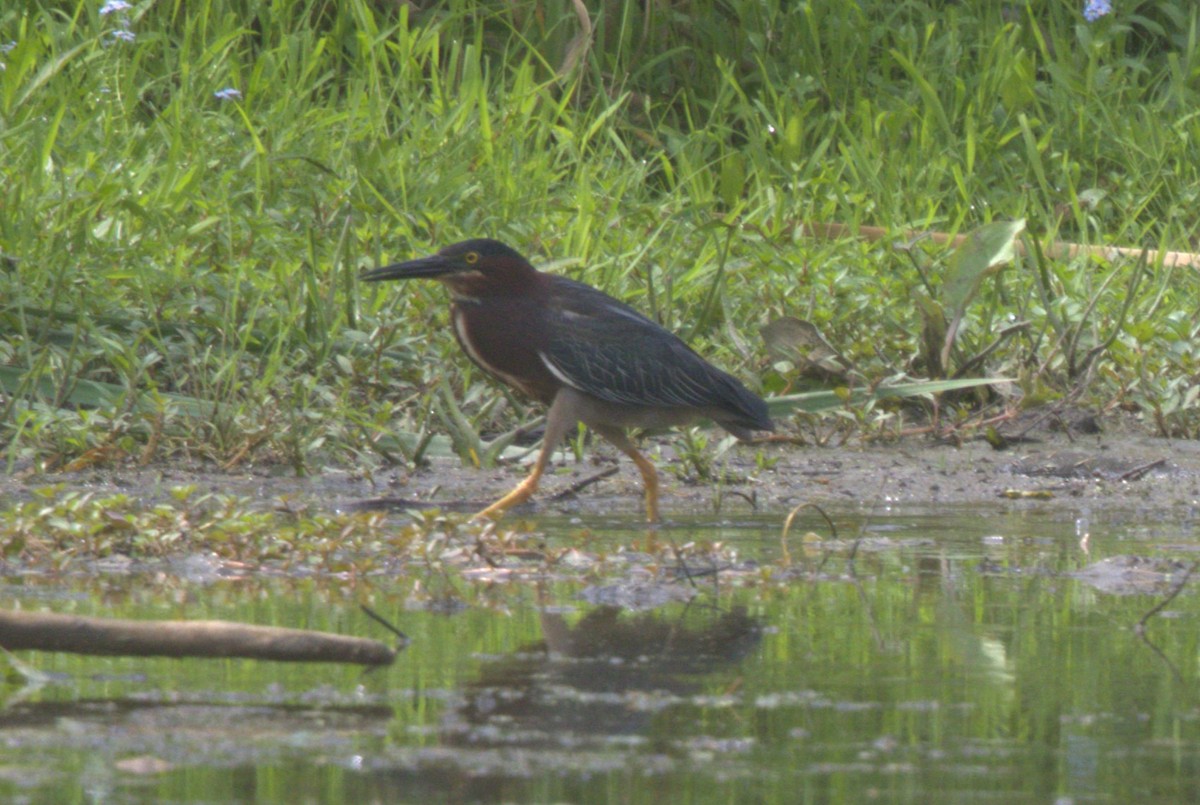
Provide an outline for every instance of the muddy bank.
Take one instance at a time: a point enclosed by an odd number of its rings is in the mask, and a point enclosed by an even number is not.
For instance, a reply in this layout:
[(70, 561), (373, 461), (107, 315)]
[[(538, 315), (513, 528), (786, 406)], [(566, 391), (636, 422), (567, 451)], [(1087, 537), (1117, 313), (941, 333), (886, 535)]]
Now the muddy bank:
[[(890, 503), (949, 504), (1033, 500), (1045, 505), (1055, 502), (1160, 509), (1194, 505), (1200, 498), (1200, 443), (1153, 438), (1119, 423), (1108, 423), (1099, 434), (1073, 434), (1045, 431), (1001, 451), (978, 439), (956, 447), (917, 437), (889, 444), (824, 447), (785, 445), (737, 446), (716, 465), (722, 481), (697, 482), (682, 476), (670, 436), (643, 443), (661, 469), (663, 515), (750, 511), (783, 512), (802, 502), (871, 506)], [(148, 501), (164, 498), (171, 487), (194, 484), (200, 492), (246, 496), (274, 506), (344, 508), (368, 499), (383, 499), (468, 511), (492, 501), (512, 487), (525, 473), (519, 466), (483, 470), (464, 468), (456, 460), (438, 460), (420, 469), (381, 469), (369, 474), (355, 468), (323, 468), (308, 477), (297, 477), (288, 467), (252, 465), (228, 472), (198, 463), (160, 463), (146, 467), (112, 466), (71, 473), (36, 473), (27, 469), (0, 477), (0, 503), (31, 498), (38, 489), (59, 484), (64, 490), (122, 493)], [(524, 513), (604, 514), (637, 512), (641, 506), (640, 478), (630, 463), (603, 444), (590, 449), (582, 462), (562, 461), (545, 477), (540, 494)], [(561, 494), (574, 485), (586, 485), (578, 494)], [(615, 464), (617, 473), (596, 479)]]

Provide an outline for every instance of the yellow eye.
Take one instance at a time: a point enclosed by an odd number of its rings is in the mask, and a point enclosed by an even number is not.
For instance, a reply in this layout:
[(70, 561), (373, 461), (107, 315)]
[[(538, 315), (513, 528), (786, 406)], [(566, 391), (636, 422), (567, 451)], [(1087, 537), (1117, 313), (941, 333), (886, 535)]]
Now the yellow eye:
[(474, 251), (465, 253), (464, 258), (465, 262), (469, 265), (474, 265), (479, 259), (479, 254)]

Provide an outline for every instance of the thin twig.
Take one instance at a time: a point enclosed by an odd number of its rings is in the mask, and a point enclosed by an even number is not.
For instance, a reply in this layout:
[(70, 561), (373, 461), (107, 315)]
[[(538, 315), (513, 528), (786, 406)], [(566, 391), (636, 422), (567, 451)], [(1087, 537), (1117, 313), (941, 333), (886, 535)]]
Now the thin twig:
[(1150, 471), (1166, 463), (1166, 459), (1161, 458), (1131, 469), (1119, 476), (1118, 480), (1125, 481), (1139, 480), (1143, 477)]
[(1171, 591), (1165, 598), (1145, 613), (1135, 626), (1135, 632), (1140, 636), (1144, 635), (1146, 623), (1148, 619), (1159, 613), (1173, 600), (1177, 597), (1193, 573), (1200, 565), (1200, 560), (1197, 560), (1187, 569)]
[(1001, 330), (991, 344), (971, 358), (955, 371), (953, 376), (956, 378), (965, 376), (986, 361), (988, 357), (998, 349), (1007, 338), (1017, 333), (1029, 329), (1032, 323), (1028, 321), (1022, 321), (1009, 326)]
[(579, 480), (551, 496), (548, 500), (555, 501), (561, 500), (576, 494), (587, 487), (596, 483), (617, 473), (619, 469), (618, 465), (613, 465), (604, 469), (597, 473)]
[(785, 565), (791, 565), (790, 554), (787, 547), (788, 536), (792, 523), (799, 512), (807, 508), (811, 508), (817, 511), (827, 523), (831, 530), (831, 539), (837, 540), (837, 529), (835, 524), (829, 516), (818, 504), (807, 502), (794, 507), (785, 520), (781, 535), (781, 549)]
[(360, 607), (367, 616), (374, 620), (396, 636), (401, 641), (401, 645), (406, 645), (410, 642), (410, 638), (387, 620), (370, 608), (364, 604), (360, 604)]

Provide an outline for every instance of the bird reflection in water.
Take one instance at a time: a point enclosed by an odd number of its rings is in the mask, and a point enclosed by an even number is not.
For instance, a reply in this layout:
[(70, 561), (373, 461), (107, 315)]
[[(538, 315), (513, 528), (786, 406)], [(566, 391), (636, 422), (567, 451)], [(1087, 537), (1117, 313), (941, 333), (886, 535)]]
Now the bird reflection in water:
[[(543, 641), (512, 656), (485, 665), (479, 680), (466, 687), (464, 704), (444, 722), (443, 737), (448, 743), (478, 745), (482, 742), (508, 746), (603, 746), (619, 738), (645, 736), (656, 713), (699, 692), (707, 678), (735, 665), (757, 647), (761, 638), (761, 624), (740, 608), (710, 616), (667, 617), (653, 612), (629, 616), (617, 607), (599, 607), (571, 626), (560, 613), (542, 613)], [(640, 693), (645, 695), (641, 706), (632, 706)]]

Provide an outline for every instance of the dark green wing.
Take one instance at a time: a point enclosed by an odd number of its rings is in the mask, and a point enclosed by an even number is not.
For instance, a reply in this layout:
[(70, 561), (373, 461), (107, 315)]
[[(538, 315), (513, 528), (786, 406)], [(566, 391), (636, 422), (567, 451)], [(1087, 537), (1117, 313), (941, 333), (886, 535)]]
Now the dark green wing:
[(607, 402), (636, 406), (696, 408), (729, 414), (727, 418), (751, 429), (772, 429), (765, 403), (746, 389), (739, 381), (708, 363), (674, 335), (626, 305), (589, 286), (563, 278), (556, 278), (554, 312), (546, 321), (549, 333), (539, 354), (548, 369), (564, 383)]

